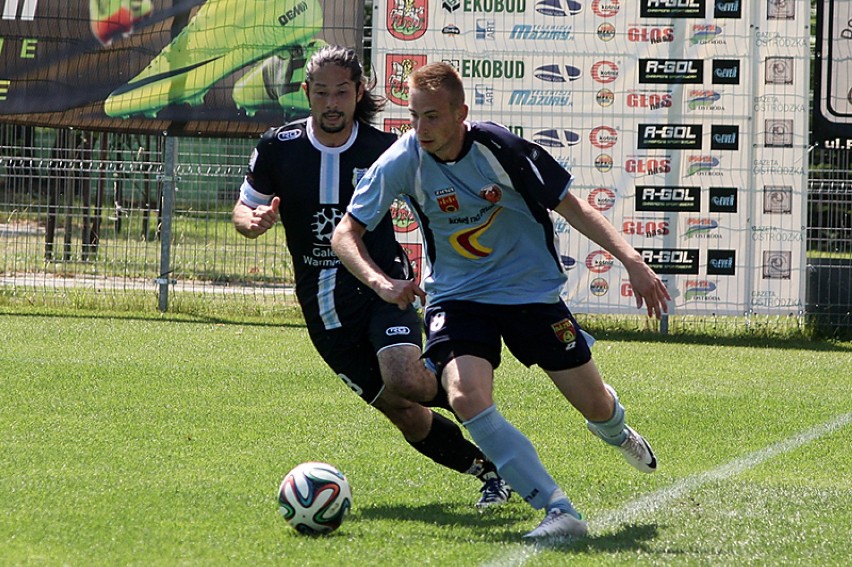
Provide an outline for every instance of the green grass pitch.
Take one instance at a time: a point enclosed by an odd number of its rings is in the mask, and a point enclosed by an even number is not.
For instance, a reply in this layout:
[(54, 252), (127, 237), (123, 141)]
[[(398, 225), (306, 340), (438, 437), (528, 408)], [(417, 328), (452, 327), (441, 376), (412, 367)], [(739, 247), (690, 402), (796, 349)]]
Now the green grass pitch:
[[(544, 516), (515, 498), (502, 508), (479, 513), (472, 507), (479, 495), (476, 480), (442, 468), (419, 456), (378, 412), (365, 406), (319, 361), (299, 321), (259, 324), (147, 318), (30, 314), (19, 312), (0, 315), (0, 564), (95, 566), (253, 565), (334, 566), (463, 565), (467, 566), (646, 565), (848, 565), (852, 488), (852, 344), (820, 342), (601, 336), (594, 350), (598, 364), (627, 407), (628, 421), (654, 444), (661, 466), (655, 475), (642, 475), (585, 430), (581, 417), (563, 401), (541, 371), (524, 369), (508, 355), (496, 375), (496, 397), (501, 411), (534, 442), (546, 466), (590, 522), (591, 536), (581, 541), (531, 546), (520, 538)], [(306, 460), (330, 461), (348, 476), (353, 490), (353, 511), (338, 532), (317, 539), (300, 536), (278, 516), (275, 491), (288, 469)]]

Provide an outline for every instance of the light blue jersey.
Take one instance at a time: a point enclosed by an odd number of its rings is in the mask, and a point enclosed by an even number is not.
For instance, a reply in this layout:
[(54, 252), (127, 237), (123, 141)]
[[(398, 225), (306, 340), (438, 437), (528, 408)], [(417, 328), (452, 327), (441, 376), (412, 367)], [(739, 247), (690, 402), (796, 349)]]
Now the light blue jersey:
[(469, 123), (462, 158), (445, 164), (421, 149), (413, 131), (402, 137), (373, 165), (358, 185), (347, 211), (370, 230), (376, 227), (398, 195), (408, 195), (421, 221), (426, 257), (432, 273), (423, 283), (431, 304), (453, 299), (497, 304), (552, 303), (558, 301), (565, 276), (557, 251), (554, 229), (548, 211), (557, 205), (567, 193), (572, 177), (541, 147), (512, 134), (498, 124)]

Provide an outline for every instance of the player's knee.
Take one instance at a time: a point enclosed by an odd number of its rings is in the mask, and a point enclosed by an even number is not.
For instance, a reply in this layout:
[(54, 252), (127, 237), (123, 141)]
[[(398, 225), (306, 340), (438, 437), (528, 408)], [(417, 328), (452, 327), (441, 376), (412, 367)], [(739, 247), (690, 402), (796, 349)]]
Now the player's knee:
[(422, 369), (414, 368), (409, 368), (404, 371), (394, 371), (386, 372), (383, 376), (386, 386), (390, 390), (395, 394), (406, 399), (419, 402), (424, 401), (429, 401), (435, 398), (437, 391), (437, 382), (434, 376)]
[(456, 415), (465, 420), (471, 419), (486, 409), (493, 405), (493, 397), (487, 392), (476, 389), (462, 389), (456, 388), (448, 392), (449, 403)]
[(413, 347), (405, 348), (391, 348), (383, 350), (379, 355), (379, 363), (383, 381), (388, 389), (394, 394), (413, 401), (426, 402), (434, 399), (437, 393), (437, 382), (434, 374), (427, 370), (419, 356), (419, 349)]

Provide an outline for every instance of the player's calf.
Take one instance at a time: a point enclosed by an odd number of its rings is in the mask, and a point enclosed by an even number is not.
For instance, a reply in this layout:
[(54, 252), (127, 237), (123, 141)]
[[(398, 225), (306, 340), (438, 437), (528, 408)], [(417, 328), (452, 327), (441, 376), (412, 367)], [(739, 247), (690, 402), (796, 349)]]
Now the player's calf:
[(587, 421), (587, 427), (594, 434), (609, 444), (618, 448), (627, 462), (641, 472), (652, 473), (657, 470), (657, 460), (651, 447), (647, 441), (634, 430), (625, 424), (625, 412), (614, 389), (609, 385), (604, 385), (614, 399), (614, 409), (612, 417), (604, 422)]

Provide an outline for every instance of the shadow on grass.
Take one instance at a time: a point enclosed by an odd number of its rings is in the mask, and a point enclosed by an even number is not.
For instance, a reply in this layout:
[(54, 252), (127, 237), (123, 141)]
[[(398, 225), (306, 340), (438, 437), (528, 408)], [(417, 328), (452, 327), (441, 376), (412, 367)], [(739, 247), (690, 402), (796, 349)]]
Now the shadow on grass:
[[(363, 520), (384, 520), (416, 522), (439, 526), (467, 525), (480, 527), (485, 530), (493, 530), (497, 528), (503, 528), (516, 521), (495, 510), (484, 513), (480, 512), (472, 507), (468, 510), (461, 509), (456, 505), (432, 503), (417, 506), (395, 505), (383, 505), (359, 509), (353, 512), (353, 517)], [(492, 538), (496, 540), (505, 541), (519, 538), (518, 532), (504, 530), (504, 536)]]
[(609, 330), (598, 328), (585, 328), (598, 340), (621, 342), (643, 342), (688, 345), (703, 345), (748, 348), (758, 348), (808, 350), (828, 352), (852, 352), (852, 341), (837, 342), (833, 340), (813, 339), (801, 336), (785, 337), (757, 336), (749, 336), (745, 333), (733, 336), (715, 336), (698, 332), (687, 334), (662, 335), (645, 331), (631, 331)]
[[(481, 538), (486, 541), (520, 544), (526, 544), (535, 549), (562, 550), (574, 553), (582, 553), (632, 551), (642, 551), (650, 554), (655, 552), (648, 544), (658, 536), (657, 524), (638, 525), (634, 524), (622, 526), (618, 531), (602, 535), (594, 535), (584, 538), (554, 538), (547, 540), (526, 540), (521, 537), (526, 530), (534, 528), (537, 521), (533, 519), (528, 526), (519, 528), (517, 524), (524, 521), (517, 515), (510, 516), (502, 510), (491, 510), (485, 513), (474, 510), (461, 510), (455, 506), (434, 503), (417, 506), (380, 506), (361, 509), (353, 513), (353, 517), (363, 521), (377, 520), (408, 521), (440, 526), (466, 525), (482, 531)], [(668, 548), (667, 554), (678, 553)]]
[(263, 317), (213, 316), (194, 314), (166, 313), (155, 312), (140, 313), (59, 309), (36, 309), (29, 311), (7, 310), (0, 308), (0, 316), (13, 317), (51, 317), (69, 319), (106, 319), (136, 321), (159, 321), (175, 323), (201, 323), (223, 325), (237, 325), (263, 327), (305, 328), (304, 319), (299, 311), (288, 309), (282, 313)]
[[(535, 543), (536, 548), (552, 550), (561, 550), (579, 553), (591, 553), (600, 552), (613, 553), (623, 551), (640, 551), (651, 555), (656, 552), (647, 544), (658, 537), (658, 528), (656, 524), (646, 524), (642, 525), (633, 524), (622, 526), (618, 531), (602, 535), (594, 535), (584, 538), (556, 538), (549, 540), (543, 540)], [(666, 554), (676, 554), (679, 552), (667, 549)]]
[[(531, 542), (532, 547), (539, 550), (559, 551), (574, 554), (584, 554), (592, 556), (597, 553), (610, 553), (626, 552), (630, 553), (641, 552), (651, 557), (660, 552), (648, 544), (659, 537), (658, 526), (654, 524), (629, 524), (621, 527), (618, 531), (602, 535), (592, 535), (584, 538), (560, 537), (547, 539)], [(683, 554), (679, 551), (668, 548), (664, 551), (667, 556)]]

